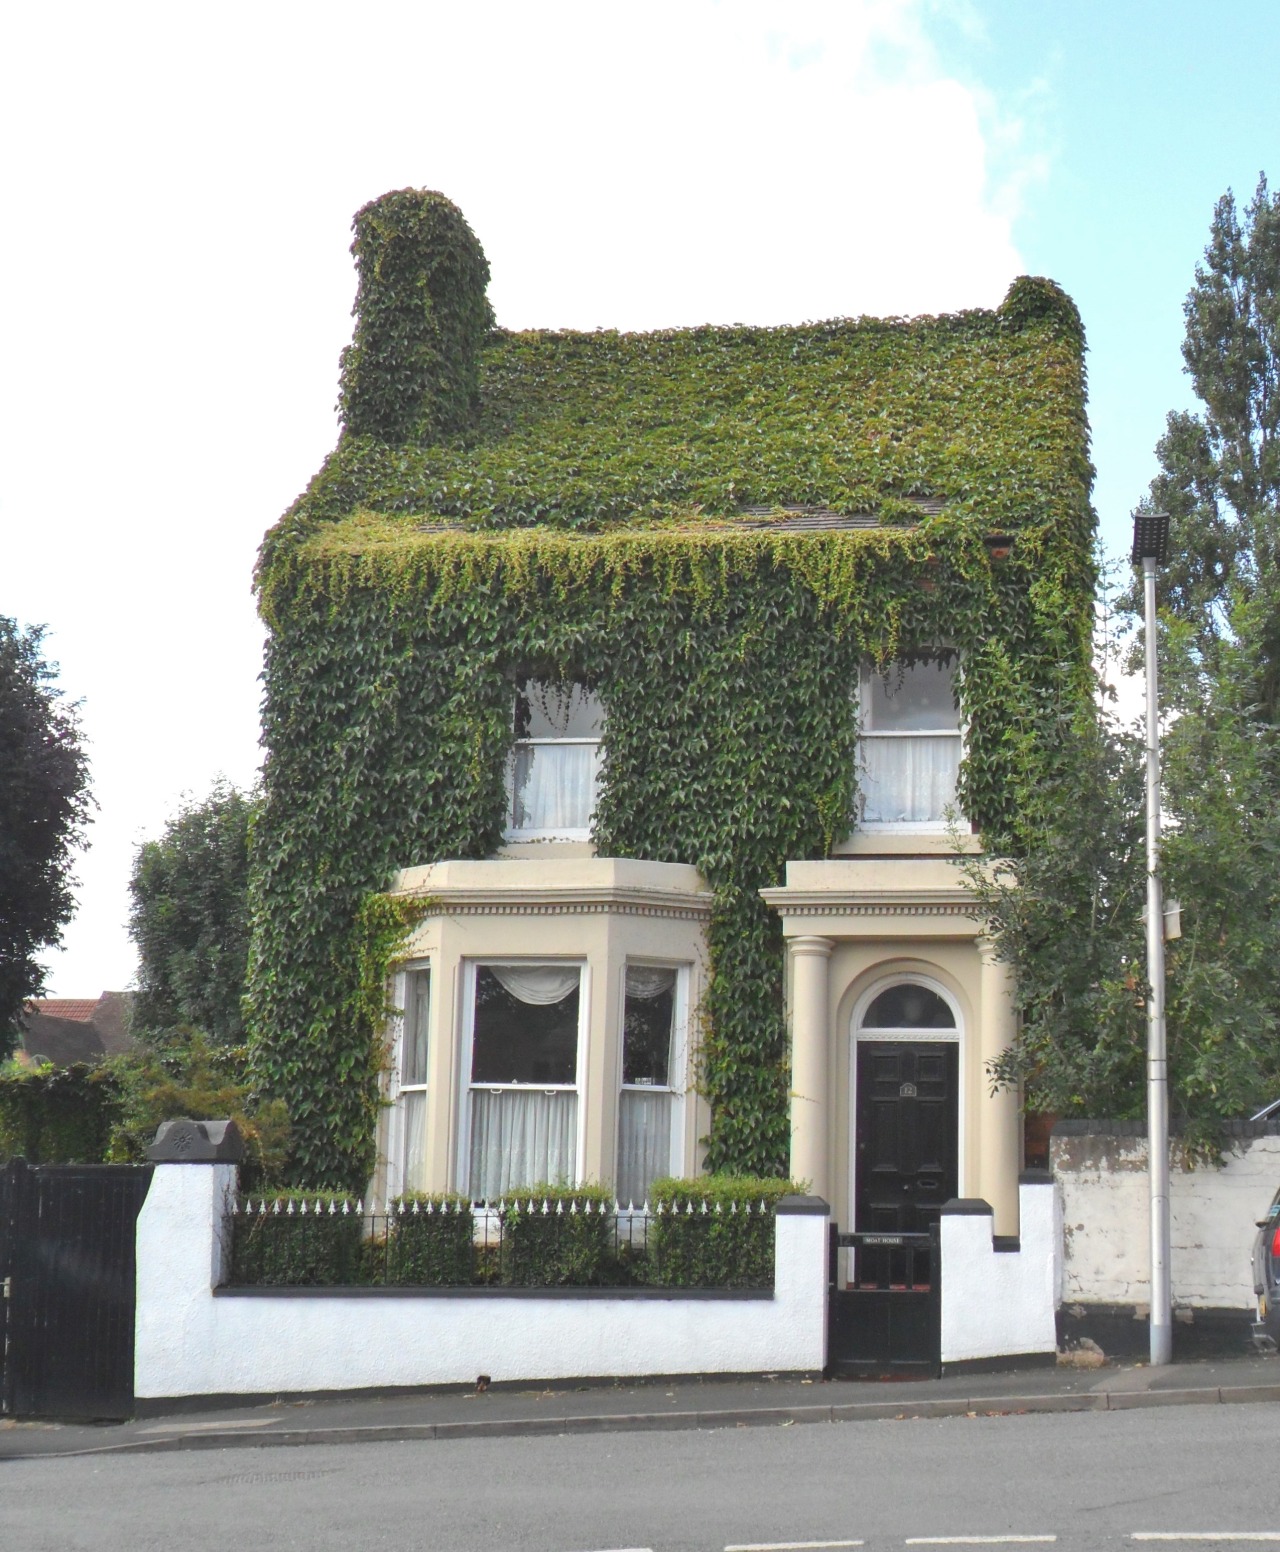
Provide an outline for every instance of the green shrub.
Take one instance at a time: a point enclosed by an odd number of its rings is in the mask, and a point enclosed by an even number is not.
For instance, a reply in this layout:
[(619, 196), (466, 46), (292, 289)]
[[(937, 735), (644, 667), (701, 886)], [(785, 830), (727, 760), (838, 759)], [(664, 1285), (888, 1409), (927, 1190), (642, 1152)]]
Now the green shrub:
[(163, 1032), (164, 1042), (158, 1045), (143, 1043), (108, 1063), (120, 1095), (105, 1153), (97, 1155), (108, 1162), (142, 1162), (161, 1122), (181, 1116), (197, 1120), (234, 1119), (246, 1144), (246, 1157), (239, 1170), (242, 1188), (247, 1191), (270, 1190), (271, 1182), (279, 1179), (288, 1148), (290, 1129), (288, 1111), (280, 1100), (264, 1099), (253, 1090), (245, 1047), (220, 1045), (200, 1031), (184, 1027)]
[(648, 1224), (649, 1275), (654, 1285), (666, 1287), (756, 1288), (773, 1286), (776, 1201), (797, 1189), (791, 1181), (747, 1177), (709, 1176), (697, 1178), (656, 1180), (648, 1193), (653, 1215)]
[(26, 1069), (10, 1063), (0, 1070), (0, 1160), (21, 1156), (31, 1163), (101, 1163), (122, 1107), (122, 1088), (116, 1075), (107, 1067), (82, 1063), (64, 1067), (43, 1066)]
[(364, 1237), (364, 1218), (345, 1195), (326, 1192), (281, 1192), (270, 1200), (242, 1198), (232, 1222), (231, 1283), (242, 1286), (322, 1286), (365, 1285), (373, 1281), (369, 1254)]
[(391, 1201), (386, 1233), (380, 1244), (386, 1284), (398, 1286), (467, 1286), (473, 1282), (473, 1252), (474, 1218), (467, 1198), (454, 1194), (431, 1195), (412, 1193)]
[(525, 1287), (600, 1286), (616, 1281), (614, 1194), (611, 1187), (592, 1185), (569, 1187), (544, 1184), (507, 1191), (500, 1214), (502, 1233), (500, 1280), (504, 1285)]

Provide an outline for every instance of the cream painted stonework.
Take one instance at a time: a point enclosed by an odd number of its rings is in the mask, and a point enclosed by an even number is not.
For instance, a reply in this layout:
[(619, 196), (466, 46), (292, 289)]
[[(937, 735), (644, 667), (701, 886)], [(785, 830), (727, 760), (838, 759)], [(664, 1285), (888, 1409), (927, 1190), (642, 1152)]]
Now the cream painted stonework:
[(761, 890), (762, 897), (780, 914), (788, 947), (787, 998), (792, 1060), (792, 1174), (831, 1202), (838, 1222), (851, 1225), (855, 1195), (856, 1140), (853, 1135), (853, 1075), (858, 1016), (875, 994), (898, 979), (917, 980), (935, 989), (955, 1011), (959, 1066), (958, 1138), (960, 1195), (984, 1198), (994, 1208), (996, 1234), (1017, 1233), (1021, 1140), (1018, 1096), (1006, 1089), (992, 1095), (986, 1066), (1006, 1048), (1014, 1034), (1012, 984), (1007, 968), (996, 959), (954, 865), (942, 856), (880, 856), (788, 863), (785, 887)]
[[(705, 929), (713, 901), (709, 890), (693, 866), (590, 856), (546, 847), (537, 853), (479, 861), (451, 861), (401, 871), (392, 893), (424, 899), (428, 911), (411, 938), (403, 968), (430, 967), (431, 995), (425, 1110), (425, 1190), (440, 1191), (465, 1187), (464, 1146), (470, 1071), (465, 1071), (467, 978), (475, 964), (487, 961), (552, 962), (581, 965), (585, 1028), (579, 1047), (577, 1181), (614, 1183), (622, 1064), (622, 1028), (626, 964), (670, 966), (680, 970), (685, 1037), (677, 1042), (678, 1142), (673, 1149), (672, 1172), (694, 1174), (700, 1167), (699, 1139), (709, 1131), (709, 1114), (694, 1090), (694, 1016), (702, 997), (705, 960)], [(401, 1189), (404, 1109), (396, 1105), (395, 1070), (389, 1074), (389, 1107), (379, 1131), (379, 1167), (371, 1189), (379, 1200)]]

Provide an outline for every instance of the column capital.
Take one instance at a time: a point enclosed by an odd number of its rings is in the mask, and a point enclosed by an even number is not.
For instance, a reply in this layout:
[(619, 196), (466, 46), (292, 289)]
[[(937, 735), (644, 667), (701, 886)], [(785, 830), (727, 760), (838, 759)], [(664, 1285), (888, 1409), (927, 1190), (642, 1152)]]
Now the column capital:
[(813, 935), (804, 935), (786, 940), (789, 953), (793, 956), (809, 956), (829, 958), (836, 942), (829, 938)]
[(998, 942), (994, 935), (980, 931), (973, 939), (974, 945), (984, 964), (1006, 963), (1008, 962), (998, 960)]

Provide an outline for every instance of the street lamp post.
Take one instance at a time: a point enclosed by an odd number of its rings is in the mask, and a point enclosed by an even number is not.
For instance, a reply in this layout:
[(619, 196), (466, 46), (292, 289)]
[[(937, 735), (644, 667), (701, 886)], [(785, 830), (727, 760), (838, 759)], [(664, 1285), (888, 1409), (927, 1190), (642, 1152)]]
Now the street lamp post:
[(1147, 1065), (1150, 1220), (1150, 1361), (1153, 1366), (1168, 1364), (1172, 1357), (1170, 1238), (1169, 1134), (1164, 946), (1165, 927), (1159, 871), (1160, 821), (1160, 763), (1156, 603), (1156, 568), (1167, 559), (1169, 520), (1168, 514), (1140, 512), (1134, 518), (1133, 564), (1142, 566), (1144, 590), (1146, 697), (1146, 818), (1147, 880), (1146, 935), (1148, 995), (1147, 1004)]

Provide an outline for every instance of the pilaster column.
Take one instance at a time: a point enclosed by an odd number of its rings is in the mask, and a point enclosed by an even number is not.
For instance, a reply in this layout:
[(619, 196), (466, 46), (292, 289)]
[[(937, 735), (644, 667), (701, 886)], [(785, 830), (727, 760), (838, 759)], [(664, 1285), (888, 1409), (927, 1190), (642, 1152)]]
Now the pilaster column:
[(991, 1205), (994, 1213), (994, 1232), (1005, 1236), (1018, 1233), (1018, 1177), (1021, 1165), (1021, 1130), (1020, 1097), (1015, 1089), (1002, 1088), (992, 1095), (989, 1067), (1012, 1044), (1016, 1031), (1013, 975), (1008, 966), (996, 957), (996, 945), (990, 938), (979, 936), (974, 942), (980, 956), (980, 994), (978, 1041), (981, 1070), (978, 1124), (977, 1193)]
[(791, 963), (791, 1084), (790, 1108), (791, 1138), (790, 1174), (797, 1180), (807, 1180), (809, 1192), (830, 1199), (828, 1156), (829, 1034), (829, 961), (834, 941), (823, 937), (803, 936), (788, 940)]

